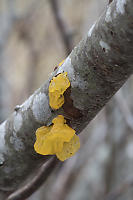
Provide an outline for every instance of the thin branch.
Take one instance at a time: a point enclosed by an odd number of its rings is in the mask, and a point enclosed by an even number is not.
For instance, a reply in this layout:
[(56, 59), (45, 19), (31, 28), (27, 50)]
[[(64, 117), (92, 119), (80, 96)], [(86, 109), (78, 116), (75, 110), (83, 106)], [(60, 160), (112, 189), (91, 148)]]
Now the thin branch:
[(127, 190), (131, 187), (133, 187), (133, 178), (132, 178), (128, 180), (122, 184), (117, 188), (113, 191), (108, 194), (105, 198), (104, 200), (115, 200), (119, 198), (119, 197), (123, 195), (123, 193), (127, 192)]
[(124, 97), (121, 90), (115, 95), (115, 99), (117, 102), (121, 112), (128, 126), (131, 130), (132, 132), (133, 130), (133, 116), (131, 112), (125, 99), (124, 98)]
[(8, 200), (20, 200), (25, 199), (32, 195), (47, 179), (53, 171), (54, 170), (56, 165), (61, 162), (55, 157), (51, 159), (42, 165), (41, 168), (37, 171), (39, 171), (37, 175), (34, 177), (32, 181), (27, 184), (23, 187), (14, 192), (10, 195), (9, 196), (7, 199)]
[(109, 0), (109, 3), (107, 4), (109, 4), (114, 0)]
[(51, 7), (54, 17), (55, 21), (57, 25), (57, 27), (59, 31), (63, 42), (65, 47), (66, 55), (69, 55), (72, 49), (72, 42), (70, 33), (67, 31), (69, 30), (67, 26), (67, 25), (64, 20), (60, 9), (59, 6), (58, 0), (49, 0)]

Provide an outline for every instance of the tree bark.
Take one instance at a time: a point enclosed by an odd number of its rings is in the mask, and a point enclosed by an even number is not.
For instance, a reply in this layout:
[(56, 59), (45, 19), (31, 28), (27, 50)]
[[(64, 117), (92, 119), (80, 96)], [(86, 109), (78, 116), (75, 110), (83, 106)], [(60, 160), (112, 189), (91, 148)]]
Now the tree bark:
[[(23, 184), (25, 180), (35, 172), (41, 164), (47, 161), (48, 156), (42, 156), (36, 153), (33, 147), (35, 140), (35, 132), (37, 128), (43, 125), (47, 126), (51, 124), (53, 118), (60, 114), (62, 114), (66, 119), (68, 124), (79, 134), (103, 107), (124, 83), (133, 72), (133, 21), (132, 23), (133, 15), (133, 0), (116, 0), (108, 5), (107, 9), (97, 22), (92, 26), (87, 35), (72, 52), (65, 61), (62, 66), (52, 73), (50, 77), (24, 104), (16, 107), (14, 112), (4, 123), (0, 125), (0, 190), (7, 191), (13, 191)], [(65, 102), (62, 108), (58, 110), (52, 110), (49, 106), (48, 88), (51, 78), (64, 71), (68, 73), (68, 77), (72, 86), (65, 93)]]

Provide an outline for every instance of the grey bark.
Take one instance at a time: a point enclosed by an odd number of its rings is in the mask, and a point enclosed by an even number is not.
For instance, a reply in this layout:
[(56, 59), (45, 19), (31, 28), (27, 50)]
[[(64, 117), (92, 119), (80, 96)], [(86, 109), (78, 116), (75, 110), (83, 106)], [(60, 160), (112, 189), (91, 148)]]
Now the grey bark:
[[(133, 49), (133, 25), (132, 21), (133, 17), (133, 0), (122, 1), (118, 0), (112, 2), (104, 13), (88, 33), (87, 35), (72, 52), (63, 65), (53, 73), (45, 84), (41, 87), (22, 105), (17, 107), (14, 112), (0, 127), (0, 159), (1, 163), (0, 170), (0, 189), (4, 191), (12, 191), (22, 185), (26, 179), (33, 174), (42, 163), (47, 160), (48, 156), (39, 156), (34, 150), (33, 145), (35, 141), (35, 132), (37, 128), (43, 125), (47, 126), (51, 124), (53, 118), (59, 114), (63, 114), (70, 126), (76, 130), (78, 135), (95, 116), (123, 84), (132, 73), (133, 71), (133, 59), (132, 55)], [(65, 103), (62, 108), (56, 111), (51, 110), (49, 106), (48, 89), (50, 80), (57, 74), (64, 71), (68, 72), (68, 76), (71, 83), (71, 89), (65, 93)]]

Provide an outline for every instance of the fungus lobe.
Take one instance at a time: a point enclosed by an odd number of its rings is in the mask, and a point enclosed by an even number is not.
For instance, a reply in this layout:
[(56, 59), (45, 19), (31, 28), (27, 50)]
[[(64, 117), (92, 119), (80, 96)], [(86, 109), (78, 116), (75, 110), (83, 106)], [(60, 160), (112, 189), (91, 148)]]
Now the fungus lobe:
[(63, 72), (65, 73), (62, 73), (58, 75), (52, 79), (49, 85), (49, 103), (51, 108), (56, 110), (60, 108), (64, 103), (64, 95), (63, 95), (66, 90), (70, 87), (70, 82), (67, 76), (67, 72)]
[(79, 137), (75, 134), (75, 130), (70, 127), (66, 124), (66, 121), (62, 115), (58, 115), (57, 117), (53, 119), (53, 125), (47, 127), (45, 126), (38, 128), (36, 132), (36, 141), (34, 145), (34, 148), (37, 153), (44, 155), (53, 155), (55, 154), (58, 158), (59, 160), (63, 161), (74, 155), (79, 148), (80, 148), (80, 144)]

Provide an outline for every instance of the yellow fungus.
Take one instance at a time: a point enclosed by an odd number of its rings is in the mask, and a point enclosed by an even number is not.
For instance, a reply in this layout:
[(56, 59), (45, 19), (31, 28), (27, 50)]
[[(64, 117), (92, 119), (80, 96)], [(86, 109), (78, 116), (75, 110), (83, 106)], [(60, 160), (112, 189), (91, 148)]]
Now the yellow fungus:
[(64, 97), (63, 95), (67, 88), (70, 87), (70, 82), (67, 76), (67, 72), (65, 72), (58, 75), (59, 76), (53, 77), (53, 78), (50, 83), (49, 88), (49, 103), (52, 109), (59, 109), (64, 103)]
[(54, 155), (54, 154), (62, 161), (63, 161), (75, 154), (75, 152), (79, 149), (80, 145), (79, 138), (75, 133), (75, 130), (74, 130), (66, 124), (66, 121), (62, 115), (58, 115), (57, 117), (53, 119), (53, 125), (52, 125), (48, 127), (44, 126), (37, 129), (36, 134), (36, 141), (34, 145), (34, 148), (37, 153), (44, 155)]
[(63, 64), (65, 60), (62, 60), (58, 65), (59, 67)]
[(75, 134), (69, 142), (64, 142), (62, 151), (57, 153), (56, 154), (57, 158), (62, 161), (63, 161), (69, 158), (75, 154), (78, 150), (80, 148), (80, 144), (79, 137)]

